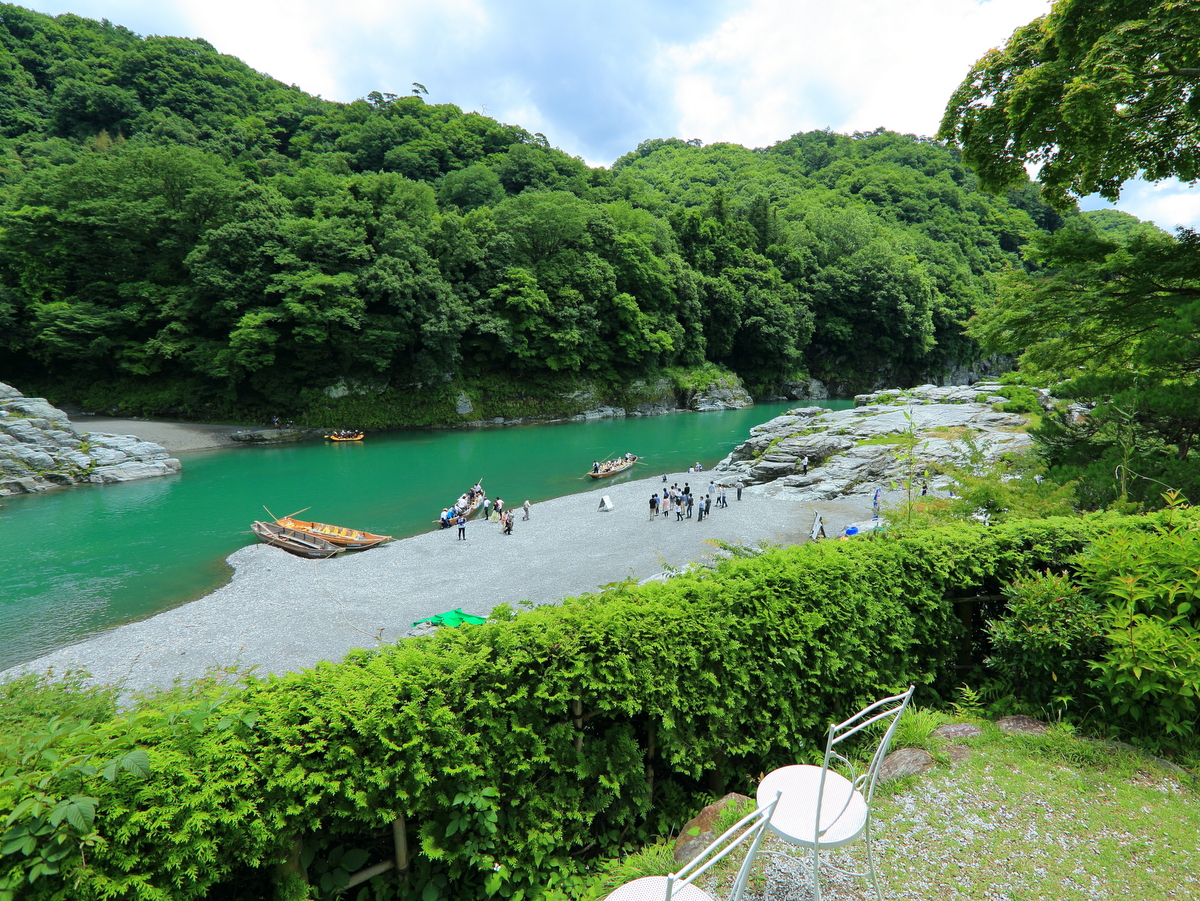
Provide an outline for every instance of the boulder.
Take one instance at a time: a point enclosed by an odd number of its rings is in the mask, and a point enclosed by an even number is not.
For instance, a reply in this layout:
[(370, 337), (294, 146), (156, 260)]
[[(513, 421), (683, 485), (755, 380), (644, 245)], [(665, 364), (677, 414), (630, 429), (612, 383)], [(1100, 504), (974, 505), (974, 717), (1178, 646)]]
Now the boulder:
[[(986, 465), (1007, 453), (1028, 449), (1033, 442), (1024, 431), (1025, 420), (1020, 415), (997, 412), (991, 404), (993, 385), (959, 386), (923, 386), (909, 390), (891, 389), (857, 397), (855, 409), (832, 411), (814, 407), (797, 408), (751, 429), (749, 437), (714, 468), (717, 473), (752, 484), (770, 486), (769, 492), (805, 503), (862, 495), (867, 502), (877, 488), (889, 489), (926, 470), (967, 463), (969, 450), (962, 437), (971, 436)], [(927, 486), (936, 490), (949, 487), (949, 480), (933, 478)], [(810, 470), (803, 474), (800, 462), (807, 455)]]
[(1047, 730), (1047, 725), (1043, 722), (1024, 715), (1016, 715), (997, 719), (996, 726), (1006, 733), (1044, 734)]
[(99, 482), (124, 481), (173, 474), (181, 469), (179, 460), (170, 457), (163, 447), (132, 436), (111, 435), (103, 433), (79, 433), (65, 413), (41, 398), (27, 398), (11, 386), (0, 383), (0, 477), (0, 495), (35, 492), (58, 486)]
[(878, 776), (879, 781), (886, 781), (907, 776), (922, 774), (933, 766), (935, 762), (931, 754), (923, 749), (913, 748), (903, 748), (888, 754), (880, 765)]
[(677, 866), (681, 866), (691, 860), (717, 838), (718, 834), (714, 831), (714, 827), (722, 812), (732, 804), (741, 804), (744, 813), (750, 813), (756, 806), (755, 800), (744, 795), (736, 793), (730, 793), (702, 809), (698, 815), (684, 825), (675, 844), (674, 857)]
[(949, 741), (961, 741), (978, 737), (983, 734), (983, 730), (974, 724), (964, 723), (944, 724), (933, 730), (932, 736)]

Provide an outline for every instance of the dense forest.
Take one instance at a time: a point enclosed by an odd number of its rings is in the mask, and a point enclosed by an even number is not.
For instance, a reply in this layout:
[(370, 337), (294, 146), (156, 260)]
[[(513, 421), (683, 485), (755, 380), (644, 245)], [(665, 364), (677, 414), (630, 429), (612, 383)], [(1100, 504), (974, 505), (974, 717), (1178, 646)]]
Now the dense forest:
[(298, 409), (335, 383), (400, 387), (500, 374), (531, 381), (568, 373), (611, 383), (707, 362), (734, 371), (761, 394), (792, 378), (811, 375), (849, 391), (885, 378), (893, 384), (928, 378), (982, 355), (962, 325), (992, 291), (993, 273), (1022, 264), (1021, 247), (1064, 224), (1029, 181), (996, 195), (982, 193), (954, 150), (934, 140), (880, 131), (850, 136), (812, 131), (759, 150), (670, 139), (646, 141), (608, 168), (591, 168), (523, 129), (415, 95), (374, 94), (346, 105), (325, 101), (266, 77), (200, 40), (139, 36), (119, 26), (68, 15), (53, 18), (7, 4), (0, 7), (0, 378), (27, 385), (175, 386), (164, 395), (198, 415), (214, 409)]

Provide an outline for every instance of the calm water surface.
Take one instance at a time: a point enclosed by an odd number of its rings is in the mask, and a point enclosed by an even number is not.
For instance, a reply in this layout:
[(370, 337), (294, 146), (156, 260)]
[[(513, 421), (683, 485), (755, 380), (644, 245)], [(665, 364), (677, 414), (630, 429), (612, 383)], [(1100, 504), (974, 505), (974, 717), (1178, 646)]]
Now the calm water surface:
[[(479, 477), (490, 495), (514, 506), (595, 488), (584, 475), (592, 461), (631, 451), (648, 461), (615, 479), (643, 478), (663, 472), (680, 472), (699, 460), (709, 469), (747, 436), (749, 429), (798, 404), (762, 404), (746, 410), (470, 431), (408, 431), (372, 436), (357, 443), (318, 443), (186, 453), (180, 475), (122, 484), (81, 487), (6, 499), (0, 518), (5, 563), (0, 569), (0, 669), (12, 666), (117, 625), (141, 619), (204, 595), (227, 581), (231, 571), (223, 559), (256, 538), (248, 531), (252, 520), (269, 517), (264, 506), (279, 516), (310, 508), (301, 517), (403, 537), (431, 528), (438, 514)], [(831, 401), (823, 406), (845, 408), (853, 402)]]

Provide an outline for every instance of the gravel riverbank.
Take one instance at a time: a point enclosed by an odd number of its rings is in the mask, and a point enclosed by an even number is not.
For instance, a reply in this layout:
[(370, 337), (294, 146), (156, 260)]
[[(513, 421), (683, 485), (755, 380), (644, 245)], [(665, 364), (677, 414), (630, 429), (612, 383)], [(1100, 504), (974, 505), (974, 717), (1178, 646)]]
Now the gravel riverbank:
[[(831, 536), (850, 523), (871, 516), (859, 501), (800, 504), (747, 488), (740, 503), (728, 489), (729, 505), (704, 521), (649, 518), (648, 498), (663, 487), (661, 477), (603, 486), (534, 505), (530, 521), (522, 521), (519, 509), (513, 536), (502, 535), (499, 524), (470, 521), (466, 541), (457, 541), (454, 529), (433, 532), (327, 560), (306, 560), (258, 543), (241, 549), (228, 558), (236, 573), (229, 584), (207, 596), (140, 622), (125, 625), (7, 672), (88, 670), (96, 680), (140, 691), (200, 677), (214, 667), (255, 667), (258, 673), (283, 673), (342, 658), (350, 649), (372, 647), (413, 634), (412, 622), (454, 608), (485, 616), (496, 604), (549, 603), (627, 578), (642, 579), (714, 554), (712, 541), (798, 543), (807, 538), (815, 509), (821, 510)], [(668, 480), (706, 490), (710, 474), (674, 473)], [(597, 511), (604, 494), (612, 499), (613, 511)], [(524, 499), (506, 498), (515, 507)]]

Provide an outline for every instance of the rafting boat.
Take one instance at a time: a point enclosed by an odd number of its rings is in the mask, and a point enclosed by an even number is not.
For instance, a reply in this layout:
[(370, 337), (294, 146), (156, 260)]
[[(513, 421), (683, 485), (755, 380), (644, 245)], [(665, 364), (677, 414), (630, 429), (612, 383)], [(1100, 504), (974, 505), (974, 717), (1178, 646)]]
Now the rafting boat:
[(594, 479), (600, 479), (612, 476), (630, 469), (639, 459), (637, 455), (630, 454), (625, 457), (612, 460), (608, 460), (601, 464), (599, 470), (588, 471), (587, 475)]
[(354, 432), (344, 435), (339, 435), (333, 434), (325, 436), (326, 440), (333, 441), (362, 441), (366, 434), (361, 431)]
[(277, 525), (322, 539), (341, 548), (353, 550), (369, 548), (389, 540), (393, 536), (380, 535), (364, 531), (322, 523), (298, 520), (289, 516), (275, 520)]
[(256, 521), (252, 525), (252, 530), (263, 542), (301, 556), (312, 558), (329, 558), (339, 553), (344, 549), (319, 537), (285, 527), (275, 523)]

